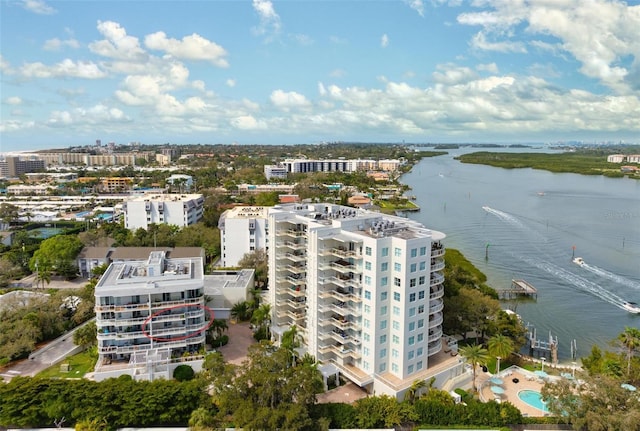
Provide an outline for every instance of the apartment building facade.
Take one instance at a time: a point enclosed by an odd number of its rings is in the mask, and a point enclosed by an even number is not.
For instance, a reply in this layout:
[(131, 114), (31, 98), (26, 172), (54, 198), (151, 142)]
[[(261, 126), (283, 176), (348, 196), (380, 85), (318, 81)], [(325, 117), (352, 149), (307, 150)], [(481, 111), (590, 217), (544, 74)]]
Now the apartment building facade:
[(302, 205), (295, 204), (274, 207), (269, 213), (269, 299), (273, 312), (273, 331), (276, 339), (294, 324), (302, 337), (304, 350), (317, 358), (323, 366), (335, 367), (345, 376), (371, 393), (383, 393), (400, 397), (415, 380), (436, 377), (439, 385), (464, 372), (464, 364), (457, 358), (442, 354), (444, 341), (442, 332), (444, 283), (444, 234), (427, 228), (415, 221), (354, 208), (328, 204)]
[(150, 224), (168, 224), (183, 227), (197, 223), (203, 216), (204, 197), (200, 194), (148, 194), (146, 195), (136, 196), (128, 200), (123, 203), (123, 211), (125, 218), (125, 227), (131, 230), (135, 230), (139, 228), (147, 229)]
[[(113, 262), (107, 269), (97, 284), (95, 290), (95, 307), (99, 358), (96, 368), (95, 379), (100, 380), (128, 373), (137, 379), (171, 378), (173, 369), (179, 364), (184, 353), (197, 352), (205, 345), (205, 331), (209, 320), (205, 306), (203, 263), (202, 258), (166, 258), (165, 251), (153, 251), (146, 260)], [(197, 372), (202, 363), (194, 360), (191, 364)]]
[(220, 266), (225, 267), (236, 267), (245, 254), (261, 249), (268, 250), (267, 225), (267, 221), (268, 207), (245, 207), (239, 206), (225, 211), (220, 217), (218, 227), (220, 231), (221, 245), (221, 257)]

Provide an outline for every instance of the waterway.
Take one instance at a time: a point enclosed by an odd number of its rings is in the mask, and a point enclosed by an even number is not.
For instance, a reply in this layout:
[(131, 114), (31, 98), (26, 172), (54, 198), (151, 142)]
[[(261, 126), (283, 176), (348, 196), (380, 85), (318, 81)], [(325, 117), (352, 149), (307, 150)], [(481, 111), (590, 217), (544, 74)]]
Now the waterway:
[[(422, 211), (408, 215), (428, 227), (446, 233), (446, 246), (460, 250), (472, 263), (487, 275), (489, 285), (497, 289), (509, 288), (512, 279), (525, 279), (538, 289), (538, 301), (521, 300), (503, 304), (503, 308), (515, 309), (525, 322), (535, 328), (539, 339), (548, 339), (550, 333), (558, 337), (560, 361), (571, 362), (571, 344), (575, 340), (577, 358), (587, 356), (594, 345), (611, 350), (610, 342), (628, 326), (640, 327), (640, 315), (630, 314), (622, 308), (623, 301), (640, 302), (640, 181), (618, 178), (553, 173), (530, 169), (504, 169), (481, 165), (464, 164), (454, 159), (456, 155), (479, 150), (470, 147), (450, 151), (448, 155), (423, 159), (401, 180), (413, 189), (407, 193), (415, 195)], [(586, 264), (582, 267), (571, 262), (574, 256), (583, 258)], [(497, 149), (494, 151), (533, 151), (529, 149)]]

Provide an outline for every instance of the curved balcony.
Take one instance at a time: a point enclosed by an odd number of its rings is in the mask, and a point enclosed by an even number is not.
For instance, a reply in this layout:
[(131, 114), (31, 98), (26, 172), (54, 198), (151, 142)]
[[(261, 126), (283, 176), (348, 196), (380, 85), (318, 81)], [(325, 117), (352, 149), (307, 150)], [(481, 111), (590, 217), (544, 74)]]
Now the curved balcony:
[[(204, 305), (204, 297), (199, 297), (201, 298), (184, 299), (173, 301), (159, 301), (151, 303), (151, 308), (156, 309), (166, 308), (168, 307), (182, 305), (194, 305), (192, 304)], [(148, 303), (147, 306), (148, 308)]]
[(431, 272), (444, 270), (443, 269), (445, 268), (445, 263), (444, 259), (440, 258), (435, 258), (437, 259), (431, 259)]
[(442, 338), (443, 332), (441, 328), (436, 328), (430, 331), (429, 330), (428, 342), (431, 343), (439, 340)]
[(441, 273), (435, 272), (437, 273), (432, 273), (430, 279), (430, 286), (437, 286), (443, 283), (444, 283), (444, 277)]
[(442, 300), (433, 300), (434, 303), (430, 305), (429, 310), (429, 314), (434, 314), (439, 312), (443, 310), (444, 306), (444, 304)]
[(432, 258), (444, 256), (446, 250), (444, 246), (435, 246), (435, 244), (432, 244), (431, 255)]
[(441, 286), (435, 289), (431, 289), (430, 298), (430, 300), (438, 299), (443, 297), (444, 295), (444, 287)]
[(442, 324), (443, 322), (443, 317), (442, 313), (437, 313), (439, 314), (432, 315), (430, 316), (429, 323), (429, 328), (434, 328)]
[(432, 342), (428, 344), (428, 351), (427, 356), (431, 356), (438, 353), (442, 350), (442, 342), (443, 341), (439, 340), (438, 341)]

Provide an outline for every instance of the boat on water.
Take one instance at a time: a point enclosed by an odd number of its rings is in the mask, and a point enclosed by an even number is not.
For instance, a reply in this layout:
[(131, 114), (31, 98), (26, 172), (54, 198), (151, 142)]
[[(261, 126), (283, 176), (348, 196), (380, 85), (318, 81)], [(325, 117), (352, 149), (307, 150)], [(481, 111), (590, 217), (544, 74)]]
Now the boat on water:
[(623, 304), (623, 308), (629, 312), (632, 313), (636, 314), (640, 313), (640, 307), (637, 303), (625, 301)]
[(573, 259), (573, 263), (574, 263), (580, 266), (584, 265), (585, 262), (584, 262), (583, 258), (579, 257), (577, 257)]

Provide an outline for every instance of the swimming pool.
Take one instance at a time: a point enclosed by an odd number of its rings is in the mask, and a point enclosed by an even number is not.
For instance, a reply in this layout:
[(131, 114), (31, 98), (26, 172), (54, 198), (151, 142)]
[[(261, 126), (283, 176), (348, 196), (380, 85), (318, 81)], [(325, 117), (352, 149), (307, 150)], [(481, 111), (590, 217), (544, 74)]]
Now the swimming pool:
[(545, 403), (542, 399), (541, 393), (537, 391), (531, 390), (523, 390), (518, 392), (518, 398), (522, 401), (530, 406), (540, 410), (544, 412), (548, 412), (548, 410)]

